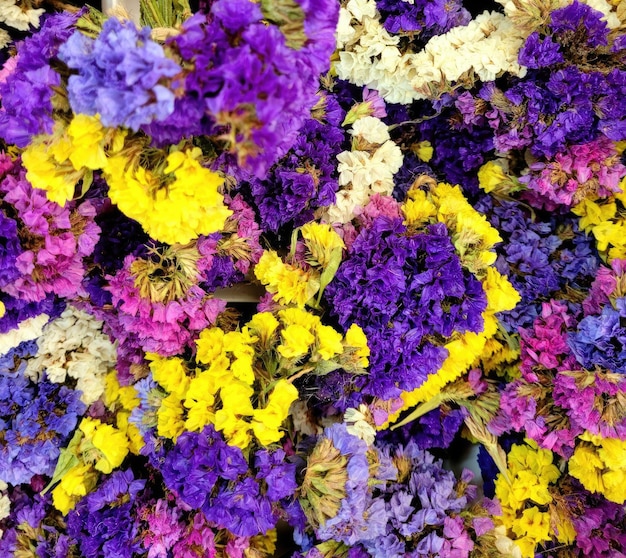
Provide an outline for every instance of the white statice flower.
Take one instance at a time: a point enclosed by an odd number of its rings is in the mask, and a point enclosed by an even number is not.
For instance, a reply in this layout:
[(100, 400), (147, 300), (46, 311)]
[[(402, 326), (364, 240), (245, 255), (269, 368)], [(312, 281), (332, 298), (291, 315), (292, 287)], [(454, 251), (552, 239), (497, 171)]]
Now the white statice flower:
[[(437, 86), (442, 82), (453, 82), (472, 69), (482, 81), (490, 81), (507, 72), (522, 78), (527, 70), (516, 61), (525, 37), (524, 31), (513, 23), (507, 16), (496, 12), (485, 12), (465, 26), (457, 26), (444, 34), (431, 38), (422, 51), (402, 53), (398, 48), (399, 37), (388, 33), (380, 21), (380, 15), (376, 12), (371, 16), (363, 9), (372, 5), (366, 2), (359, 3), (355, 1), (352, 22), (355, 33), (350, 35), (350, 41), (340, 44), (338, 60), (333, 64), (338, 78), (347, 80), (356, 85), (375, 89), (386, 102), (406, 104), (429, 97), (429, 86)], [(349, 33), (343, 27), (342, 36), (348, 37)], [(602, 2), (606, 0), (592, 0)]]
[(372, 157), (373, 162), (377, 165), (383, 165), (393, 174), (397, 173), (400, 169), (403, 163), (403, 155), (401, 149), (392, 140), (387, 141), (376, 150)]
[(375, 0), (349, 0), (346, 5), (346, 8), (353, 18), (359, 22), (363, 21), (364, 17), (374, 18), (376, 14), (376, 4)]
[(361, 138), (370, 143), (375, 144), (382, 144), (390, 139), (387, 125), (381, 120), (372, 116), (366, 116), (357, 120), (352, 127), (351, 134), (356, 137)]
[(22, 342), (35, 340), (42, 334), (43, 328), (49, 320), (48, 314), (40, 314), (40, 315), (30, 318), (19, 323), (18, 327), (0, 335), (0, 355), (5, 355), (12, 349), (21, 344)]
[[(347, 223), (353, 219), (357, 208), (366, 206), (372, 194), (377, 193), (390, 196), (394, 188), (394, 175), (401, 168), (403, 161), (403, 156), (399, 147), (392, 140), (388, 140), (371, 152), (359, 150), (342, 152), (337, 157), (340, 189), (336, 194), (335, 203), (327, 208), (322, 217), (323, 221), (329, 223)], [(377, 142), (371, 142), (374, 147)]]
[(117, 355), (116, 347), (102, 331), (102, 322), (87, 313), (69, 305), (61, 316), (46, 326), (38, 339), (38, 352), (27, 364), (25, 375), (35, 381), (39, 380), (45, 372), (48, 381), (59, 383), (65, 382), (68, 377), (76, 380), (76, 389), (82, 390), (81, 401), (88, 405), (96, 401), (104, 393), (106, 373), (115, 366)]
[(340, 8), (338, 23), (336, 31), (337, 37), (337, 48), (340, 49), (346, 44), (351, 41), (356, 34), (356, 30), (352, 27), (351, 23), (352, 17), (349, 11), (344, 8)]
[(35, 28), (39, 27), (39, 20), (41, 16), (46, 10), (42, 8), (38, 9), (27, 9), (25, 10), (16, 4), (16, 0), (0, 0), (0, 21), (6, 25), (20, 31), (27, 31), (31, 26)]
[(370, 412), (366, 405), (361, 404), (358, 410), (354, 408), (347, 408), (344, 414), (344, 422), (346, 425), (347, 432), (359, 438), (364, 441), (369, 445), (373, 445), (376, 435), (376, 431), (373, 424), (373, 420)]

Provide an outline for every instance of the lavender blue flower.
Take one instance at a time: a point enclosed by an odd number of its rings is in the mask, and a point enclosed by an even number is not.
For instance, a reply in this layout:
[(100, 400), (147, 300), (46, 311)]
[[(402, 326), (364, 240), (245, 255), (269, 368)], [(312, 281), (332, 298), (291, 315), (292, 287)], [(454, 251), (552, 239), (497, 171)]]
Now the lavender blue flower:
[[(34, 475), (52, 475), (61, 449), (70, 438), (80, 417), (84, 414), (86, 407), (80, 400), (80, 393), (64, 386), (43, 380), (36, 384), (19, 375), (8, 375), (3, 372), (0, 376), (0, 430), (4, 433), (0, 442), (0, 480), (14, 485), (30, 482)], [(19, 370), (21, 366), (14, 364), (13, 369)]]
[(173, 112), (175, 96), (169, 81), (182, 71), (180, 66), (166, 56), (162, 46), (150, 39), (150, 28), (144, 28), (139, 32), (132, 21), (121, 22), (115, 18), (109, 18), (104, 24), (101, 32), (95, 40), (77, 31), (60, 47), (59, 56), (71, 69), (77, 70), (77, 74), (70, 76), (68, 83), (69, 102), (74, 112), (91, 115), (99, 114), (103, 125), (111, 127), (124, 126), (136, 130), (154, 120), (164, 120)]

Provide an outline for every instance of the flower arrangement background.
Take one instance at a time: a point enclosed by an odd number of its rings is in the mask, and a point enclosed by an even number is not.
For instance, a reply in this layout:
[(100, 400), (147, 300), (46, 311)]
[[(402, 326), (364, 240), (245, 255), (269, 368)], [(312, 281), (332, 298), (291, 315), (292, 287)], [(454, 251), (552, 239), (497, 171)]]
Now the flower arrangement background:
[[(482, 13), (458, 0), (205, 0), (192, 7), (184, 0), (142, 0), (139, 26), (122, 12), (102, 14), (97, 9), (6, 0), (0, 9), (0, 556), (165, 558), (290, 556), (294, 558), (517, 557), (617, 557), (626, 555), (626, 33), (625, 5), (605, 0), (503, 0)], [(474, 448), (478, 475), (458, 468)]]

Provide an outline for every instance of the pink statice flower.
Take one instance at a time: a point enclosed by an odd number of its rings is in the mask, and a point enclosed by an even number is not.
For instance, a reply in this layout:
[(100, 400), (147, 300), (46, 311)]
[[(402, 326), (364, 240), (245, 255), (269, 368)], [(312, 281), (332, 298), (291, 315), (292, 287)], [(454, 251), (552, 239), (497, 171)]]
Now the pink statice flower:
[(0, 183), (0, 208), (16, 216), (21, 247), (21, 252), (16, 258), (14, 264), (17, 270), (14, 280), (2, 287), (6, 293), (17, 298), (31, 302), (39, 302), (49, 294), (70, 298), (83, 295), (82, 281), (86, 273), (84, 259), (92, 254), (100, 235), (100, 229), (95, 222), (96, 211), (89, 199), (79, 204), (72, 202), (63, 207), (48, 200), (44, 191), (32, 187), (26, 178), (25, 171), (18, 160), (11, 164), (8, 156), (0, 156), (0, 168), (7, 173)]
[(620, 161), (614, 142), (602, 136), (597, 139), (585, 144), (569, 146), (548, 161), (540, 161), (530, 164), (529, 173), (519, 179), (531, 190), (526, 195), (533, 203), (550, 210), (560, 206), (570, 207), (587, 198), (603, 198), (620, 191), (620, 181), (626, 174), (626, 168)]

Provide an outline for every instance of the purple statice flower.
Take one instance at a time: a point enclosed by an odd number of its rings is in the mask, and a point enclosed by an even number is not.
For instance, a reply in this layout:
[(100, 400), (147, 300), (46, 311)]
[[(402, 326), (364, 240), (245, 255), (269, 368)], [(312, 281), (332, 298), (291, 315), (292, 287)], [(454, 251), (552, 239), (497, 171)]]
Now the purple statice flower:
[(260, 6), (248, 0), (218, 0), (212, 4), (209, 15), (197, 14), (183, 23), (182, 32), (171, 40), (170, 44), (191, 67), (184, 75), (185, 98), (174, 104), (174, 111), (162, 124), (162, 133), (155, 124), (149, 129), (158, 139), (176, 142), (185, 136), (212, 131), (230, 141), (230, 148), (236, 151), (238, 166), (262, 179), (276, 160), (287, 152), (297, 138), (297, 134), (317, 100), (318, 76), (328, 69), (331, 55), (335, 47), (334, 31), (338, 16), (338, 4), (309, 0), (300, 2), (306, 39), (299, 50), (290, 47), (286, 37), (277, 26), (264, 24)]
[(316, 209), (330, 205), (335, 202), (335, 194), (338, 188), (335, 158), (343, 148), (344, 134), (339, 126), (322, 123), (314, 119), (309, 119), (304, 123), (292, 148), (269, 173), (265, 179), (252, 179), (249, 186), (254, 202), (259, 211), (261, 224), (264, 230), (275, 232), (287, 225), (300, 226), (312, 219)]
[(83, 556), (131, 558), (141, 550), (141, 546), (138, 535), (138, 524), (136, 516), (137, 498), (144, 488), (147, 481), (135, 478), (131, 470), (120, 470), (114, 472), (95, 490), (82, 499), (67, 516), (67, 534), (75, 540)]
[(173, 112), (175, 95), (172, 90), (171, 79), (181, 72), (180, 66), (173, 60), (167, 57), (162, 46), (150, 39), (150, 29), (146, 27), (139, 32), (132, 21), (122, 22), (115, 18), (108, 18), (104, 24), (101, 33), (94, 40), (76, 30), (59, 50), (59, 58), (77, 72), (68, 79), (68, 92), (70, 104), (74, 112), (91, 115), (99, 114), (103, 125), (109, 127), (124, 126), (137, 131), (141, 125), (149, 123), (153, 120), (164, 120)]
[(224, 529), (236, 536), (246, 538), (265, 533), (276, 526), (279, 518), (277, 506), (278, 501), (294, 494), (297, 487), (295, 480), (295, 465), (288, 463), (282, 450), (271, 453), (263, 450), (256, 453), (255, 463), (258, 470), (255, 477), (250, 475), (248, 463), (240, 448), (227, 445), (220, 433), (216, 432), (213, 426), (209, 424), (201, 433), (185, 432), (177, 440), (173, 448), (167, 450), (160, 466), (165, 485), (170, 490), (186, 505), (193, 509), (200, 510), (210, 525), (220, 529)]
[[(387, 520), (384, 505), (372, 500), (369, 484), (370, 476), (370, 462), (368, 458), (369, 447), (367, 443), (349, 432), (347, 426), (341, 422), (326, 428), (308, 457), (306, 473), (302, 485), (300, 502), (318, 538), (323, 541), (336, 540), (350, 546), (368, 540), (372, 540), (384, 534)], [(322, 497), (309, 498), (309, 490), (313, 494), (322, 494)]]
[(444, 469), (442, 462), (423, 450), (412, 440), (405, 445), (385, 445), (380, 448), (380, 453), (388, 458), (396, 467), (395, 475), (389, 480), (373, 485), (372, 500), (384, 503), (387, 519), (384, 537), (361, 542), (371, 555), (380, 558), (388, 555), (397, 556), (418, 556), (429, 552), (443, 556), (468, 557), (474, 545), (470, 531), (471, 523), (466, 524), (459, 514), (466, 508), (474, 495), (475, 487), (468, 484), (472, 474), (464, 473), (461, 479), (457, 480), (452, 472)]
[(486, 306), (486, 298), (480, 282), (462, 266), (444, 224), (430, 225), (425, 232), (411, 236), (406, 236), (406, 230), (400, 218), (392, 219), (382, 216), (375, 219), (370, 226), (360, 231), (333, 280), (325, 292), (326, 301), (342, 327), (346, 328), (354, 322), (364, 329), (371, 352), (369, 376), (356, 380), (363, 394), (375, 395), (386, 399), (398, 396), (401, 390), (412, 390), (419, 386), (429, 373), (437, 372), (447, 354), (447, 350), (427, 339), (432, 335), (448, 338), (453, 332), (482, 331), (482, 313)]
[(432, 37), (445, 33), (454, 27), (468, 24), (471, 19), (471, 15), (458, 0), (418, 0), (410, 3), (400, 0), (377, 0), (376, 6), (381, 15), (382, 22), (386, 30), (393, 34), (402, 33), (410, 33), (422, 46)]
[(527, 205), (511, 200), (496, 200), (490, 196), (484, 196), (475, 204), (476, 209), (486, 215), (488, 220), (499, 232), (503, 241), (496, 246), (496, 268), (509, 279), (522, 298), (516, 309), (498, 314), (500, 320), (509, 333), (519, 329), (531, 327), (534, 320), (541, 312), (541, 301), (552, 296), (568, 287), (582, 290), (586, 289), (595, 276), (599, 259), (592, 239), (580, 231), (576, 219), (569, 216), (529, 212)]
[(243, 281), (252, 264), (256, 264), (264, 251), (260, 243), (261, 231), (253, 210), (244, 200), (243, 196), (238, 194), (233, 197), (227, 195), (225, 199), (227, 207), (233, 212), (222, 232), (213, 234), (200, 244), (204, 258), (200, 269), (204, 275), (200, 284), (203, 290), (210, 293), (221, 287), (227, 287), (239, 282)]
[[(4, 433), (0, 442), (0, 480), (14, 485), (30, 482), (34, 475), (52, 475), (61, 449), (70, 438), (79, 419), (85, 413), (86, 407), (80, 400), (80, 392), (43, 380), (36, 384), (20, 375), (14, 376), (4, 373), (0, 375), (0, 430)], [(11, 369), (2, 372), (9, 372), (20, 369), (19, 363), (14, 363)]]
[(434, 410), (427, 413), (418, 419), (393, 431), (386, 430), (379, 434), (380, 438), (386, 442), (406, 443), (413, 439), (422, 449), (439, 448), (448, 448), (456, 436), (464, 421), (464, 415), (461, 409), (446, 409), (441, 406)]
[(417, 178), (423, 175), (428, 176), (432, 178), (436, 178), (435, 173), (428, 164), (422, 161), (412, 152), (408, 152), (403, 154), (404, 155), (402, 167), (394, 176), (394, 189), (392, 195), (398, 202), (402, 202), (406, 199), (407, 193), (414, 183)]
[[(427, 164), (433, 171), (441, 175), (451, 184), (458, 184), (468, 193), (478, 192), (477, 170), (489, 159), (494, 148), (494, 133), (485, 114), (489, 107), (484, 103), (474, 103), (475, 114), (469, 117), (463, 104), (467, 99), (462, 99), (458, 107), (454, 102), (455, 98), (450, 98), (437, 114), (416, 126), (414, 142), (429, 141), (434, 150), (433, 155)], [(417, 116), (423, 117), (424, 113)]]
[(6, 216), (4, 212), (0, 208), (0, 288), (1, 288), (19, 278), (20, 273), (17, 267), (17, 258), (21, 255), (22, 251), (21, 244), (18, 235), (18, 225), (16, 221)]
[[(591, 48), (608, 45), (608, 36), (609, 30), (604, 19), (604, 14), (594, 9), (588, 5), (575, 0), (572, 4), (556, 10), (551, 13), (551, 17), (549, 28), (552, 33), (561, 40), (571, 42), (575, 41)], [(570, 45), (573, 47), (580, 47), (580, 44)]]
[(18, 159), (0, 182), (0, 207), (19, 218), (20, 253), (15, 257), (13, 269), (4, 270), (5, 277), (8, 273), (15, 278), (1, 287), (4, 292), (14, 297), (31, 302), (40, 302), (50, 294), (71, 298), (82, 292), (81, 283), (85, 273), (84, 259), (92, 253), (101, 231), (95, 222), (95, 208), (88, 200), (78, 205), (71, 203), (63, 207), (48, 200), (43, 190), (34, 189), (26, 179), (21, 163)]
[[(487, 102), (493, 101), (490, 122), (495, 131), (494, 147), (503, 152), (529, 147), (534, 157), (551, 159), (571, 144), (586, 144), (602, 135), (616, 142), (626, 138), (626, 109), (617, 101), (625, 89), (626, 81), (622, 67), (621, 45), (609, 45), (609, 32), (603, 14), (578, 1), (553, 12), (545, 33), (532, 32), (520, 52), (520, 63), (527, 65), (530, 69), (524, 78), (511, 80), (501, 92), (495, 87), (483, 97)], [(586, 61), (593, 59), (603, 59), (602, 72)]]
[(572, 492), (566, 500), (576, 534), (575, 545), (568, 549), (573, 557), (580, 558), (608, 558), (626, 553), (626, 511), (624, 506), (607, 500), (601, 495), (597, 493), (591, 493), (582, 487), (577, 481), (572, 479)]
[(254, 467), (257, 472), (256, 479), (262, 482), (266, 496), (273, 502), (292, 496), (296, 493), (298, 486), (296, 482), (296, 464), (287, 460), (285, 452), (281, 449), (272, 452), (263, 449), (256, 452)]
[(80, 12), (72, 14), (65, 12), (46, 17), (38, 31), (17, 44), (17, 62), (7, 62), (15, 66), (6, 78), (0, 80), (0, 97), (2, 104), (0, 111), (0, 136), (9, 144), (14, 144), (20, 147), (26, 147), (34, 135), (45, 133), (50, 134), (53, 128), (53, 102), (54, 88), (61, 85), (61, 78), (58, 72), (52, 68), (52, 63), (58, 55), (59, 48), (72, 33)]
[(0, 334), (8, 333), (11, 330), (16, 329), (21, 322), (39, 315), (45, 314), (52, 319), (59, 316), (65, 308), (65, 302), (61, 300), (55, 300), (53, 296), (49, 295), (41, 301), (35, 302), (30, 302), (9, 296), (0, 291), (0, 299), (5, 307), (5, 315), (0, 320)]
[(560, 50), (560, 45), (553, 40), (552, 37), (541, 37), (538, 32), (533, 32), (527, 39), (519, 53), (518, 60), (521, 65), (534, 69), (550, 66), (564, 62), (564, 57)]
[(8, 493), (11, 508), (9, 516), (0, 521), (0, 527), (3, 531), (0, 541), (0, 556), (12, 556), (27, 555), (48, 558), (66, 558), (76, 555), (72, 540), (67, 536), (63, 516), (52, 506), (52, 498), (50, 493), (43, 496), (39, 493), (45, 484), (42, 477), (30, 485), (23, 484), (13, 488), (9, 488)]
[(608, 305), (603, 308), (601, 315), (588, 315), (578, 323), (577, 331), (570, 334), (568, 338), (568, 344), (579, 363), (589, 371), (598, 366), (622, 374), (626, 374), (626, 326), (624, 325), (626, 316), (626, 297), (622, 297), (615, 300), (615, 307)]
[(213, 490), (220, 479), (234, 480), (248, 471), (248, 465), (240, 449), (226, 444), (221, 435), (214, 430), (213, 425), (208, 425), (201, 433), (191, 432), (186, 432), (179, 436), (174, 447), (166, 453), (161, 469), (165, 485), (170, 490), (174, 492), (184, 503), (193, 508), (198, 509), (205, 507), (210, 507)]

